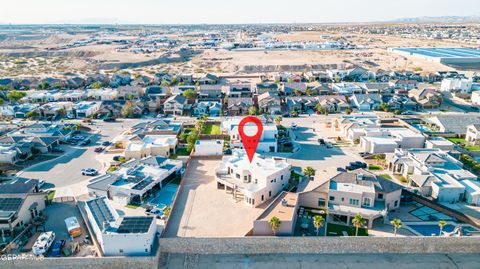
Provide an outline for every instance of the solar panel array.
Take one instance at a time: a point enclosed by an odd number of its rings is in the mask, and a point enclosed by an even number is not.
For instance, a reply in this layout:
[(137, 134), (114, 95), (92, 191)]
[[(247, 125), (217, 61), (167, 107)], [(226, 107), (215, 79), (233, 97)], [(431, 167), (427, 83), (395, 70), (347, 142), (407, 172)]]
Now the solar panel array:
[(132, 189), (137, 190), (142, 190), (147, 186), (153, 182), (154, 181), (148, 178), (146, 178), (146, 179), (136, 184)]
[(99, 227), (102, 227), (104, 222), (111, 222), (115, 220), (112, 214), (108, 208), (104, 201), (104, 197), (100, 199), (95, 199), (87, 202), (88, 205)]
[(480, 50), (471, 48), (398, 48), (396, 50), (430, 57), (443, 58), (476, 58), (480, 57)]
[(21, 198), (0, 198), (0, 210), (3, 211), (17, 211), (20, 207), (22, 205), (23, 201)]
[(152, 221), (154, 221), (153, 217), (125, 217), (122, 221), (118, 229), (117, 228), (117, 233), (147, 233), (151, 225)]

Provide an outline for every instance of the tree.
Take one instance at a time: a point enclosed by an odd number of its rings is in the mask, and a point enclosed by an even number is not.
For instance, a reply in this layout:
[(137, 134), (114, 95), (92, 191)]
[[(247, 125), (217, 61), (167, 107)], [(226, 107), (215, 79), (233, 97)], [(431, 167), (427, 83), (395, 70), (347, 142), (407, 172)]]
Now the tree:
[(323, 227), (324, 220), (323, 216), (319, 215), (315, 215), (313, 218), (313, 224), (317, 231), (317, 237), (319, 234), (319, 230), (322, 226)]
[(131, 101), (127, 101), (121, 111), (122, 116), (125, 118), (131, 117), (132, 116), (134, 112), (133, 107), (133, 105)]
[(312, 91), (311, 89), (306, 89), (305, 93), (307, 96), (311, 96), (313, 92)]
[(443, 231), (443, 227), (447, 224), (446, 221), (442, 220), (441, 219), (438, 223), (439, 228), (440, 226), (439, 236), (441, 236)]
[(248, 114), (251, 115), (255, 115), (257, 114), (257, 110), (255, 106), (250, 106), (248, 110)]
[(291, 112), (290, 110), (290, 115), (294, 117), (297, 116), (298, 116), (298, 112), (296, 110), (292, 110)]
[(282, 116), (276, 116), (274, 120), (277, 125), (279, 125), (283, 119)]
[(297, 88), (294, 92), (296, 96), (301, 96), (302, 94), (303, 93), (299, 90)]
[(311, 167), (309, 166), (307, 167), (305, 167), (303, 171), (303, 174), (308, 177), (311, 178), (314, 176), (316, 171)]
[(0, 85), (0, 91), (6, 91), (10, 89), (8, 87), (4, 85)]
[(197, 94), (193, 89), (188, 89), (183, 92), (183, 96), (190, 100), (194, 100), (196, 98)]
[(26, 94), (25, 92), (22, 92), (14, 90), (7, 94), (7, 98), (11, 101), (16, 102), (27, 95)]
[(347, 108), (345, 111), (346, 114), (349, 115), (353, 112), (352, 111), (350, 108)]
[(4, 103), (4, 101), (1, 97), (0, 99), (0, 105), (3, 105)]
[(352, 223), (354, 226), (356, 230), (355, 232), (355, 236), (358, 236), (358, 232), (359, 228), (360, 228), (365, 225), (366, 220), (359, 214), (357, 214), (352, 221)]
[(170, 206), (166, 206), (164, 210), (164, 215), (168, 218), (170, 216), (171, 212), (171, 208)]
[(382, 159), (383, 161), (383, 156), (381, 154), (377, 154), (374, 156), (374, 160), (375, 159), (377, 164), (379, 164)]
[(30, 111), (25, 114), (27, 118), (34, 118), (39, 116), (39, 113), (35, 111)]
[(281, 223), (280, 219), (278, 217), (274, 216), (269, 220), (269, 223), (273, 232), (274, 236), (276, 235), (276, 231), (278, 230)]
[(91, 84), (91, 88), (94, 89), (98, 89), (102, 88), (102, 84), (99, 82), (93, 82), (95, 83)]
[(402, 223), (400, 219), (394, 219), (391, 221), (390, 222), (394, 227), (394, 236), (398, 235), (397, 234), (397, 230), (401, 228), (402, 227)]
[(389, 112), (390, 111), (390, 107), (389, 107), (388, 103), (382, 102), (379, 107), (379, 108), (385, 112)]
[(130, 92), (127, 96), (127, 100), (134, 100), (135, 98), (135, 94), (131, 93)]
[(41, 90), (48, 90), (46, 89), (50, 88), (50, 84), (46, 81), (42, 83), (38, 86)]

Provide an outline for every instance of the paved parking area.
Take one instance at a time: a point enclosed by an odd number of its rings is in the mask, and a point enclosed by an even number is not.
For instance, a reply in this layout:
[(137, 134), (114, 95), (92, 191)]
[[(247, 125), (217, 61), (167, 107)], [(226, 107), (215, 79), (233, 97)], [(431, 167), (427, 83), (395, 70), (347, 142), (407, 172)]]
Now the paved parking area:
[(175, 207), (170, 217), (166, 232), (163, 236), (170, 237), (235, 237), (244, 236), (253, 226), (253, 220), (257, 218), (263, 211), (264, 207), (253, 208), (246, 205), (241, 201), (235, 201), (231, 195), (226, 193), (222, 190), (216, 188), (216, 182), (214, 178), (215, 169), (220, 160), (206, 160), (192, 159), (187, 175), (184, 179), (184, 186), (180, 193)]

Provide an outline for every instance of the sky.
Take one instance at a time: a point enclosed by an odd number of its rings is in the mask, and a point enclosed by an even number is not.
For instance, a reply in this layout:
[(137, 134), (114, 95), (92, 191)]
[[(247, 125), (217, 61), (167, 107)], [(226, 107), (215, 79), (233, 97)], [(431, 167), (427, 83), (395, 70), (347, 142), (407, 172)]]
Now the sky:
[(306, 0), (239, 0), (235, 1), (227, 0), (117, 0), (0, 0), (0, 23), (23, 24), (74, 23), (118, 23), (141, 24), (195, 24), (199, 23), (216, 24), (241, 23), (304, 23), (365, 22), (388, 21), (400, 18), (450, 16), (463, 16), (480, 15), (480, 5), (477, 0)]

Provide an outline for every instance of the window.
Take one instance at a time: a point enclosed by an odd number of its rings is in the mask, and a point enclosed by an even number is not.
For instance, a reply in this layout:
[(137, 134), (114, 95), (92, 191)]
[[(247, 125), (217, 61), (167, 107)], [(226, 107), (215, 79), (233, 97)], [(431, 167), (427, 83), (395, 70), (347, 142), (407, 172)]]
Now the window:
[(255, 201), (256, 200), (252, 199), (252, 205), (256, 204), (255, 203)]
[(362, 206), (370, 207), (371, 205), (371, 199), (367, 197), (366, 196), (363, 200)]
[(271, 191), (269, 191), (269, 197), (271, 197)]
[(325, 207), (326, 203), (325, 199), (323, 198), (319, 198), (318, 202), (318, 206), (321, 207)]
[(238, 179), (240, 179), (240, 176), (237, 172), (236, 177)]
[(344, 201), (344, 197), (342, 197), (341, 199), (342, 203)]
[(282, 181), (284, 177), (282, 176), (284, 175), (281, 175), (281, 179)]
[(378, 199), (383, 199), (383, 194), (381, 193), (378, 194)]
[(398, 201), (397, 199), (394, 203), (394, 207), (397, 207), (398, 205)]
[(261, 195), (261, 201), (264, 201), (264, 195)]
[(335, 197), (334, 196), (330, 196), (329, 199), (330, 201), (334, 201), (335, 199)]
[(352, 205), (358, 205), (359, 204), (359, 200), (357, 199), (349, 199), (349, 204)]
[(258, 179), (255, 179), (255, 184), (259, 183), (258, 182)]

